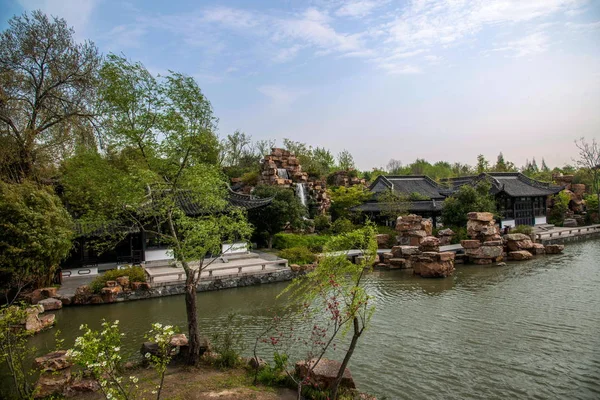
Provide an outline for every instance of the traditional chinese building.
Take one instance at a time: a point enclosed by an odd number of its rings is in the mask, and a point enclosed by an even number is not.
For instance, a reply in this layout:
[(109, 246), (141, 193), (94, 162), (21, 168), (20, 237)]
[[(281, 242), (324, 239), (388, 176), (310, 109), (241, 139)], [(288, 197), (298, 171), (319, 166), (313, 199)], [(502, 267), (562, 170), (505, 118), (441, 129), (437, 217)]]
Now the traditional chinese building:
[(381, 216), (387, 205), (381, 201), (381, 195), (387, 191), (391, 191), (401, 197), (406, 199), (406, 212), (432, 218), (434, 227), (441, 214), (444, 199), (453, 194), (463, 185), (475, 185), (480, 181), (486, 179), (491, 183), (490, 193), (495, 197), (502, 226), (531, 225), (537, 225), (546, 224), (547, 198), (561, 191), (563, 187), (531, 179), (520, 173), (484, 173), (479, 175), (448, 179), (439, 183), (426, 176), (379, 176), (368, 189), (374, 194), (371, 200), (353, 209), (361, 212), (373, 220), (383, 223), (388, 218)]

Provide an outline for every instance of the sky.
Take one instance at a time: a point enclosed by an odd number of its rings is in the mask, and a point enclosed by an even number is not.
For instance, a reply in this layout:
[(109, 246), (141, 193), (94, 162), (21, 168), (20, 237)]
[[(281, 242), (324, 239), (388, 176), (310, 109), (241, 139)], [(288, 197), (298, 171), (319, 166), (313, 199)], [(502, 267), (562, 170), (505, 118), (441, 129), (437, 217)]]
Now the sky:
[(535, 157), (539, 164), (543, 157), (550, 167), (572, 164), (577, 155), (574, 140), (581, 137), (600, 140), (600, 0), (304, 0), (240, 0), (236, 1), (152, 0), (113, 1), (109, 0), (0, 0), (0, 29), (5, 29), (10, 16), (37, 9), (64, 18), (75, 29), (77, 41), (92, 40), (104, 54), (117, 52), (142, 63), (154, 74), (165, 74), (172, 70), (193, 76), (213, 105), (221, 138), (239, 129), (256, 140), (275, 139), (280, 146), (285, 138), (330, 149), (334, 154), (346, 149), (352, 153), (359, 170), (385, 166), (392, 158), (407, 164), (418, 158), (475, 164), (478, 153), (494, 162), (499, 152), (519, 166)]

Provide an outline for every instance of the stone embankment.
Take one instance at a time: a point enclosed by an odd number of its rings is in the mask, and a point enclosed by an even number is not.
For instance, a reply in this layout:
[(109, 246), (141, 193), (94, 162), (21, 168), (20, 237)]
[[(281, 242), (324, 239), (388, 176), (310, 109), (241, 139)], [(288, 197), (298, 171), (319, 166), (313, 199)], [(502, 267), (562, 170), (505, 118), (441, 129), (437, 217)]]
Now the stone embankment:
[[(183, 284), (153, 287), (147, 282), (130, 282), (128, 277), (124, 276), (112, 281), (108, 281), (100, 293), (94, 293), (88, 285), (78, 286), (73, 296), (61, 296), (54, 293), (53, 302), (59, 303), (63, 306), (73, 305), (106, 304), (118, 302), (138, 300), (182, 294), (186, 292)], [(262, 274), (231, 276), (202, 281), (198, 285), (197, 292), (218, 290), (279, 282), (289, 281), (310, 270), (310, 266), (292, 266), (288, 268)]]

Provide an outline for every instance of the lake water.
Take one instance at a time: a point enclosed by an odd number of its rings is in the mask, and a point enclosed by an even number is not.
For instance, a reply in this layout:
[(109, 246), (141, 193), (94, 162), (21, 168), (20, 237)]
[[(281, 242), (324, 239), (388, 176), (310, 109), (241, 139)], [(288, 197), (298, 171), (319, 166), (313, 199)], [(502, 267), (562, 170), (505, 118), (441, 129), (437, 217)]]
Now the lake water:
[[(406, 271), (385, 271), (372, 273), (368, 280), (368, 289), (375, 299), (376, 309), (369, 331), (363, 335), (349, 367), (360, 389), (390, 399), (600, 399), (600, 240), (567, 245), (564, 255), (541, 257), (534, 260), (500, 267), (458, 266), (454, 276), (441, 280), (428, 280), (413, 276)], [(57, 326), (66, 338), (66, 345), (71, 345), (82, 322), (98, 328), (101, 318), (120, 320), (121, 327), (127, 334), (124, 347), (130, 356), (137, 353), (144, 333), (154, 321), (181, 326), (185, 332), (185, 313), (183, 296), (172, 297), (102, 306), (70, 307), (57, 312)], [(283, 283), (198, 294), (201, 330), (207, 334), (217, 331), (225, 322), (227, 314), (233, 311), (239, 315), (240, 330), (249, 346), (270, 317), (272, 308), (280, 301), (275, 297), (287, 285)], [(35, 337), (32, 342), (43, 351), (52, 348), (54, 333), (52, 329)]]

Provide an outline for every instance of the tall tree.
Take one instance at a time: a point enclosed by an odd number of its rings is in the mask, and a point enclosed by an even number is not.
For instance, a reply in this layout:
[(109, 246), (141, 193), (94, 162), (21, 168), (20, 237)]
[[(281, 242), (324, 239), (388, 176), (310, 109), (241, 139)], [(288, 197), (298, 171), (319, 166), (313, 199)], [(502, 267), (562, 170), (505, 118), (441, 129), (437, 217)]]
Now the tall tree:
[(97, 74), (101, 59), (94, 44), (90, 42), (79, 44), (73, 38), (74, 33), (64, 19), (48, 17), (40, 11), (34, 11), (30, 15), (26, 13), (21, 16), (15, 16), (9, 20), (9, 28), (0, 34), (0, 136), (2, 144), (13, 147), (11, 163), (2, 167), (9, 179), (20, 181), (34, 175), (42, 151), (52, 151), (52, 147), (60, 138), (58, 134), (67, 132), (56, 129), (60, 124), (80, 119), (89, 119), (93, 117), (92, 104), (95, 97)]
[[(49, 188), (41, 188), (30, 182), (26, 182), (19, 184), (10, 184), (0, 181), (0, 271), (4, 276), (2, 280), (1, 288), (5, 291), (6, 302), (10, 302), (24, 286), (31, 284), (37, 286), (48, 285), (58, 265), (69, 253), (72, 247), (73, 229), (73, 222), (70, 216), (62, 205), (60, 200)], [(11, 291), (14, 296), (8, 296)]]
[(247, 135), (243, 132), (236, 130), (233, 134), (229, 134), (224, 141), (223, 146), (225, 154), (224, 161), (225, 159), (225, 165), (231, 166), (235, 166), (239, 164), (240, 160), (246, 151), (249, 151), (249, 147), (251, 143), (251, 136)]
[(344, 150), (339, 153), (338, 152), (337, 160), (339, 169), (344, 171), (348, 171), (355, 168), (355, 165), (354, 160), (352, 155), (349, 151), (344, 149)]
[(467, 222), (467, 214), (470, 212), (490, 212), (496, 215), (497, 209), (494, 197), (490, 193), (491, 185), (487, 180), (482, 180), (474, 186), (467, 184), (461, 186), (457, 192), (444, 200), (442, 211), (442, 219), (445, 226), (462, 227), (466, 226)]
[(489, 163), (484, 156), (484, 155), (481, 154), (477, 156), (477, 173), (480, 174), (488, 171), (489, 169)]
[(275, 186), (268, 186), (262, 185), (255, 188), (253, 195), (262, 198), (273, 198), (271, 204), (256, 210), (252, 210), (249, 214), (249, 219), (256, 229), (256, 233), (266, 235), (266, 240), (268, 248), (272, 248), (274, 235), (281, 231), (288, 225), (295, 227), (299, 227), (302, 222), (302, 216), (307, 212), (292, 189), (282, 188)]
[[(142, 230), (157, 236), (172, 249), (173, 257), (185, 272), (185, 301), (190, 347), (188, 362), (193, 365), (199, 360), (200, 342), (197, 312), (196, 292), (202, 272), (221, 251), (221, 243), (247, 238), (251, 232), (243, 211), (229, 206), (226, 199), (227, 187), (217, 165), (218, 141), (214, 133), (216, 122), (211, 105), (192, 78), (172, 71), (159, 85), (158, 92), (162, 100), (157, 118), (162, 140), (150, 140), (152, 135), (144, 136), (143, 146), (136, 145), (140, 136), (130, 130), (128, 124), (118, 125), (123, 130), (114, 132), (116, 143), (124, 143), (123, 147), (103, 155), (84, 156), (72, 166), (67, 163), (63, 176), (66, 200), (82, 213), (82, 220), (104, 225), (114, 223), (117, 218), (128, 225), (135, 224)], [(108, 103), (119, 102), (138, 90), (135, 86), (124, 84), (114, 98), (103, 98)], [(127, 106), (113, 108), (114, 113), (127, 114), (131, 109)], [(195, 217), (184, 213), (184, 209), (194, 209)], [(133, 73), (145, 75), (143, 68), (135, 68)], [(127, 115), (115, 115), (115, 119), (125, 121)], [(131, 70), (126, 68), (116, 74), (129, 74)], [(94, 207), (82, 204), (90, 198)], [(121, 77), (114, 82), (129, 82)], [(155, 96), (154, 92), (146, 92), (145, 96)]]
[(583, 137), (574, 142), (579, 152), (579, 157), (576, 164), (590, 173), (592, 177), (592, 190), (598, 198), (599, 209), (598, 211), (600, 214), (600, 146), (593, 137), (591, 142), (587, 142)]

